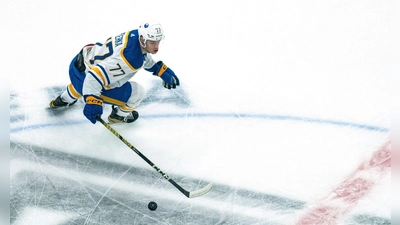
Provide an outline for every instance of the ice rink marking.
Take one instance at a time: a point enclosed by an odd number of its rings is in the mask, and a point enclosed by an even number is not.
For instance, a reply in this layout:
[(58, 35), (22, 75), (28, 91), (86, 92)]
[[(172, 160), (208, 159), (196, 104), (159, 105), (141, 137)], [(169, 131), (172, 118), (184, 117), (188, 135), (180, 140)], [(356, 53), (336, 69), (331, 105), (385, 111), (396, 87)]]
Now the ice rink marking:
[(326, 197), (308, 208), (303, 216), (302, 215), (296, 224), (299, 225), (323, 225), (338, 224), (345, 215), (350, 212), (354, 205), (356, 205), (359, 200), (368, 194), (375, 185), (385, 173), (391, 170), (391, 142), (387, 141), (380, 149), (373, 153), (371, 157), (360, 164), (357, 169), (353, 172)]
[[(196, 114), (178, 114), (153, 114), (141, 115), (140, 117), (144, 119), (150, 119), (173, 118), (248, 118), (261, 119), (275, 121), (287, 121), (285, 120), (294, 121), (315, 124), (321, 124), (338, 126), (343, 127), (348, 127), (365, 130), (372, 131), (385, 132), (383, 133), (389, 132), (389, 128), (364, 124), (347, 122), (343, 121), (338, 121), (326, 119), (322, 119), (302, 117), (289, 116), (281, 115), (257, 114), (241, 114), (219, 113), (212, 113), (204, 114), (200, 113)], [(75, 125), (79, 124), (88, 123), (82, 115), (82, 120), (77, 120), (67, 121), (64, 123), (51, 123), (35, 124), (16, 127), (10, 127), (10, 133), (17, 133), (24, 130), (32, 130), (63, 125)]]

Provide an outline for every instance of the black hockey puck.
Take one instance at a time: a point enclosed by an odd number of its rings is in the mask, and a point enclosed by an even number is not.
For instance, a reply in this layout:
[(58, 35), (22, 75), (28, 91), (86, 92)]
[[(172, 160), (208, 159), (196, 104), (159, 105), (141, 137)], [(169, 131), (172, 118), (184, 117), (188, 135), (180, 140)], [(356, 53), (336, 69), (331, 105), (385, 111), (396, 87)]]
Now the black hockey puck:
[(155, 201), (150, 201), (152, 202), (149, 202), (148, 206), (149, 210), (153, 211), (157, 209), (157, 203), (153, 202)]

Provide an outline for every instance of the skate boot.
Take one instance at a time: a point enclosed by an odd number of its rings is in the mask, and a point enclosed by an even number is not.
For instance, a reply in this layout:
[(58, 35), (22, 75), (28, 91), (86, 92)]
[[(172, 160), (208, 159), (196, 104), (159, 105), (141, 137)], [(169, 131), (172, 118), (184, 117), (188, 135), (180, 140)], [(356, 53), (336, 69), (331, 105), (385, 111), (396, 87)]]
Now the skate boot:
[(117, 115), (117, 111), (118, 111), (117, 107), (112, 106), (112, 111), (109, 117), (108, 116), (108, 121), (111, 123), (131, 123), (138, 119), (139, 115), (137, 111), (133, 111), (131, 112), (125, 117)]
[(50, 108), (55, 108), (68, 107), (76, 103), (77, 101), (76, 99), (74, 102), (70, 103), (63, 102), (61, 98), (61, 95), (59, 96), (55, 99), (51, 101), (49, 105), (50, 105)]

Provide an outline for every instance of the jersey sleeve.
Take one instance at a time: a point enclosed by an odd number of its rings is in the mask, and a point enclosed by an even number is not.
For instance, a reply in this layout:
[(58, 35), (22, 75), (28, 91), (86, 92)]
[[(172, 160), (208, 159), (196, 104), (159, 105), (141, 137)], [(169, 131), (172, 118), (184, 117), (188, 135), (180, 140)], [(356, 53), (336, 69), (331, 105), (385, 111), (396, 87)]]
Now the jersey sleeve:
[(144, 57), (145, 59), (143, 68), (144, 67), (145, 69), (149, 69), (155, 65), (153, 64), (157, 64), (156, 63), (150, 54), (146, 54)]

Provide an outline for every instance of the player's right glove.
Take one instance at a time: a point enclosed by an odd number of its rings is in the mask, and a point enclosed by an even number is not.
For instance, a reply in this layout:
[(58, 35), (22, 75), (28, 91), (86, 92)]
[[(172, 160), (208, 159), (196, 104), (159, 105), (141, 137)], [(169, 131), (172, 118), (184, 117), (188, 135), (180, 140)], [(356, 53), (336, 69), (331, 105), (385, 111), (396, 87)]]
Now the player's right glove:
[(163, 86), (166, 88), (171, 89), (171, 88), (175, 89), (177, 85), (178, 87), (180, 84), (178, 77), (175, 75), (171, 75), (171, 76), (168, 82), (163, 79)]
[(96, 96), (92, 95), (85, 95), (84, 98), (86, 103), (84, 107), (83, 114), (94, 124), (95, 124), (97, 120), (97, 116), (101, 116), (103, 112), (103, 100), (100, 98)]
[(161, 61), (158, 61), (154, 66), (146, 70), (154, 73), (152, 74), (158, 76), (163, 80), (163, 85), (164, 87), (169, 89), (173, 88), (174, 89), (181, 84), (178, 78), (172, 70)]

